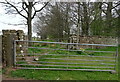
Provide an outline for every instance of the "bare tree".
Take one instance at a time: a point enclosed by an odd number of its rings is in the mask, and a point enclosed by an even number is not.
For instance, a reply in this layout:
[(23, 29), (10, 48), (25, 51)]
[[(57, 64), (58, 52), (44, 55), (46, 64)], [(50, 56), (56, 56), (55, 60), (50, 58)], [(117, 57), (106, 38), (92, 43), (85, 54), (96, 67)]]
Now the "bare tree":
[[(49, 2), (46, 2), (44, 6), (41, 8), (37, 10), (35, 7), (36, 4), (38, 4), (38, 2), (36, 2), (33, 0), (26, 0), (28, 1), (24, 0), (20, 0), (22, 1), (17, 3), (6, 0), (4, 1), (6, 2), (0, 2), (1, 3), (5, 4), (7, 8), (8, 6), (10, 9), (11, 7), (10, 12), (15, 11), (21, 16), (25, 18), (27, 20), (28, 32), (28, 40), (31, 40), (32, 34), (32, 21), (36, 14), (36, 13), (42, 11), (40, 10), (44, 10), (42, 9), (45, 8)], [(19, 6), (14, 5), (17, 4), (21, 4), (21, 7)]]

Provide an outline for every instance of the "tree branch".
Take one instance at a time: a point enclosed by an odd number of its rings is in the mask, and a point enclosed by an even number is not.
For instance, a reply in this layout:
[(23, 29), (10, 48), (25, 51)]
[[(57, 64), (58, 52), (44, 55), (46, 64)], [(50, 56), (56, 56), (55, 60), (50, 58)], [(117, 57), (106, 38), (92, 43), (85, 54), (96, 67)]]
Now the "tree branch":
[(107, 14), (105, 10), (101, 9), (103, 12), (103, 13)]
[(32, 6), (33, 6), (37, 3), (39, 2), (34, 2)]
[[(12, 14), (18, 14), (16, 11), (16, 13), (8, 11), (6, 14), (8, 14), (10, 12)], [(18, 12), (22, 12), (24, 10), (22, 9)]]
[(117, 10), (116, 7), (115, 9), (116, 13), (120, 16), (120, 13), (119, 12), (120, 10)]
[[(25, 10), (28, 15), (28, 11), (26, 9), (28, 5), (24, 2), (23, 1), (22, 6), (23, 10)], [(25, 4), (26, 7), (24, 7)]]
[(47, 2), (41, 9), (37, 10), (35, 10), (34, 15), (33, 13), (32, 20), (38, 11), (39, 12), (45, 7), (46, 7), (49, 2)]
[(8, 4), (14, 8), (17, 12), (18, 14), (27, 19), (27, 17), (22, 14), (21, 13), (17, 8), (6, 0), (5, 0), (6, 2), (6, 4)]
[(116, 6), (112, 7), (112, 9), (113, 9), (120, 5), (120, 4), (119, 2)]

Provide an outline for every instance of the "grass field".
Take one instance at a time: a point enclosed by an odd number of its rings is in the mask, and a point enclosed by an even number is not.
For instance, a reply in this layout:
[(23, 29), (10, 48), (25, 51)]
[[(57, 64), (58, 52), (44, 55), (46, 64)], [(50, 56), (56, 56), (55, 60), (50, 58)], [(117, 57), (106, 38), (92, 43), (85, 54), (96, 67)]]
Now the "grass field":
[[(25, 69), (18, 69), (14, 71), (11, 71), (10, 76), (15, 77), (22, 77), (26, 79), (41, 80), (118, 80), (118, 74), (116, 73), (117, 74), (112, 74), (109, 72), (99, 72), (93, 71), (95, 72), (87, 71), (67, 71), (51, 70), (41, 70)], [(114, 59), (108, 58), (109, 59), (100, 57), (99, 58), (95, 57), (88, 57), (88, 55), (91, 56), (104, 56), (113, 57), (113, 54), (109, 53), (97, 52), (91, 52), (93, 53), (86, 52), (84, 53), (80, 51), (71, 51), (57, 50), (53, 51), (53, 50), (42, 49), (43, 50), (37, 49), (31, 49), (30, 47), (29, 52), (30, 53), (36, 53), (41, 54), (39, 53), (43, 54), (47, 53), (48, 54), (58, 54), (56, 55), (45, 55), (39, 56), (38, 55), (39, 59), (38, 61), (42, 61), (46, 62), (44, 61), (51, 62), (57, 62), (74, 63), (105, 63), (109, 64), (109, 63), (113, 64), (116, 62), (107, 62), (110, 60), (112, 60)], [(105, 51), (115, 51), (115, 48), (113, 47), (107, 47), (109, 48), (95, 49), (85, 49), (85, 51), (88, 50)], [(40, 47), (41, 48), (49, 48), (47, 47), (54, 49), (58, 49), (56, 48), (63, 49), (64, 49), (63, 45), (62, 48), (60, 45), (52, 46), (44, 45), (46, 46), (40, 46)], [(67, 59), (81, 59), (85, 60), (83, 59), (90, 60), (108, 60), (108, 61), (100, 62), (102, 61), (82, 61), (66, 60)], [(36, 64), (49, 65), (64, 65), (62, 64), (46, 63), (38, 63)], [(24, 67), (32, 67), (45, 68), (45, 66), (28, 66), (24, 65)], [(92, 64), (94, 65), (86, 65), (89, 66), (97, 66), (102, 67), (107, 65), (102, 64), (104, 65), (99, 64), (101, 65), (96, 65)], [(78, 67), (69, 67), (69, 68), (76, 69), (82, 69), (84, 68)], [(72, 65), (67, 64), (67, 66), (78, 66), (77, 64), (70, 64)], [(28, 62), (18, 62), (18, 64), (25, 64)], [(64, 56), (60, 54), (65, 54), (72, 55), (70, 56)], [(101, 68), (104, 69), (115, 69), (113, 68)], [(67, 69), (68, 67), (60, 67), (58, 68), (63, 68)], [(80, 66), (87, 66), (83, 64), (82, 64)], [(48, 68), (51, 68), (51, 66), (48, 66)], [(35, 46), (32, 47), (39, 47), (35, 45)], [(79, 55), (77, 56), (72, 56), (73, 55)], [(78, 56), (80, 55), (85, 55), (83, 56)], [(54, 58), (53, 59), (49, 59), (50, 58)], [(112, 67), (114, 66), (108, 65)], [(57, 68), (59, 67), (55, 67), (53, 68)], [(45, 58), (49, 58), (47, 59)], [(89, 69), (91, 69), (90, 67)], [(85, 54), (86, 53), (88, 54)]]
[(118, 74), (112, 74), (109, 72), (93, 72), (79, 71), (60, 71), (46, 70), (17, 70), (15, 71), (11, 71), (11, 76), (14, 77), (22, 77), (26, 79), (41, 80), (118, 80)]

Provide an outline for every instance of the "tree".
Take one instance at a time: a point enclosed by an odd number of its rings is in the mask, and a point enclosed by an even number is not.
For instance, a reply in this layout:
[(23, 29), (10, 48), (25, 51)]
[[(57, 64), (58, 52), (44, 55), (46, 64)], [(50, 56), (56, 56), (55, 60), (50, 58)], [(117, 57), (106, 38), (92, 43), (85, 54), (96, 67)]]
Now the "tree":
[(49, 37), (52, 38), (59, 38), (58, 40), (60, 41), (61, 39), (60, 38), (63, 38), (64, 22), (62, 15), (63, 13), (61, 11), (58, 3), (56, 3), (55, 6), (53, 6), (51, 10), (51, 14), (49, 22), (47, 25), (47, 26), (49, 29), (48, 34), (49, 32)]
[[(27, 20), (28, 34), (28, 40), (31, 40), (32, 34), (32, 21), (35, 16), (37, 12), (39, 12), (45, 7), (46, 7), (49, 2), (45, 3), (45, 5), (41, 8), (37, 10), (35, 7), (36, 4), (38, 4), (38, 2), (36, 2), (33, 0), (29, 0), (25, 1), (27, 0), (22, 0), (22, 1), (17, 3), (11, 2), (7, 0), (4, 1), (6, 2), (0, 2), (6, 5), (6, 7), (13, 8), (14, 10), (11, 9), (10, 13), (11, 12), (16, 11), (16, 12)], [(21, 11), (19, 7), (19, 6), (14, 5), (16, 4), (21, 4)], [(25, 16), (22, 12), (26, 13), (26, 14)]]
[(117, 4), (113, 2), (96, 2), (98, 3), (94, 3), (94, 8), (93, 12), (94, 10), (93, 15), (93, 20), (90, 26), (91, 30), (93, 35), (97, 35), (108, 36), (116, 36), (118, 25), (117, 26), (117, 21), (119, 14), (117, 12), (119, 8), (119, 6), (118, 8), (119, 4), (117, 1)]
[[(55, 5), (49, 4), (48, 5), (44, 10), (42, 14), (41, 12), (38, 16), (39, 20), (38, 18), (36, 24), (35, 22), (35, 27), (37, 27), (38, 32), (39, 30), (38, 35), (39, 33), (41, 37), (45, 37), (44, 40), (46, 37), (46, 36), (52, 39), (59, 38), (59, 41), (63, 40), (61, 39), (64, 38), (68, 39), (68, 43), (69, 42), (70, 30), (71, 21), (70, 20), (70, 12), (69, 14), (70, 8), (70, 4), (68, 3), (56, 3)], [(44, 29), (46, 30), (43, 30)]]
[[(77, 44), (79, 41), (79, 35), (87, 35), (85, 36), (92, 35), (101, 35), (108, 36), (106, 35), (112, 36), (116, 36), (117, 29), (118, 27), (117, 22), (118, 24), (119, 8), (119, 3), (99, 2), (80, 2), (78, 3), (70, 3), (72, 4), (64, 3), (57, 3), (57, 6), (47, 6), (50, 8), (46, 9), (45, 7), (46, 11), (44, 13), (47, 11), (47, 14), (43, 14), (43, 16), (41, 16), (41, 14), (38, 15), (41, 17), (40, 20), (39, 25), (41, 25), (41, 32), (47, 32), (42, 34), (49, 35), (50, 37), (50, 35), (54, 36), (53, 38), (57, 37), (57, 34), (60, 32), (61, 36), (66, 38), (65, 34), (64, 36), (62, 32), (63, 30), (69, 38), (71, 33), (72, 34), (74, 30), (75, 35), (76, 33), (77, 35)], [(61, 26), (62, 30), (60, 31), (60, 26)], [(42, 31), (43, 29), (43, 28), (47, 31)], [(41, 20), (42, 17), (44, 20)]]
[(69, 3), (64, 3), (62, 4), (64, 8), (65, 9), (62, 9), (63, 14), (62, 14), (65, 21), (64, 23), (63, 21), (64, 25), (64, 30), (65, 34), (64, 32), (64, 38), (67, 38), (68, 42), (70, 42), (69, 38), (70, 36), (70, 28), (71, 24), (70, 19), (70, 11), (71, 9), (70, 8), (71, 4)]
[(102, 8), (101, 10), (102, 6), (102, 2), (97, 2), (93, 4), (93, 8), (94, 12), (92, 14), (94, 18), (93, 19), (90, 26), (92, 33), (91, 31), (92, 34), (90, 35), (102, 35), (103, 29), (103, 25), (104, 23), (102, 19), (103, 18), (102, 15)]

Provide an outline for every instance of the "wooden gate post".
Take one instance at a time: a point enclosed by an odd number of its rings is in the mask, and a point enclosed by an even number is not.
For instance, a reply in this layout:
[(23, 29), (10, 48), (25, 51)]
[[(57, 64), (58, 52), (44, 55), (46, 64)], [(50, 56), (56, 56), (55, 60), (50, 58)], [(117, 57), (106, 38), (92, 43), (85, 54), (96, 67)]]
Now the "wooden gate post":
[(14, 47), (13, 43), (14, 39), (14, 35), (12, 34), (7, 34), (6, 43), (6, 66), (9, 67), (13, 67), (14, 63), (14, 51), (13, 48), (14, 50), (13, 45)]

